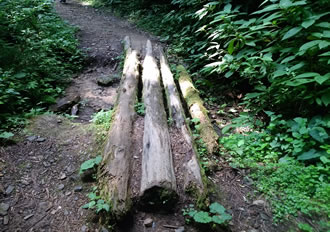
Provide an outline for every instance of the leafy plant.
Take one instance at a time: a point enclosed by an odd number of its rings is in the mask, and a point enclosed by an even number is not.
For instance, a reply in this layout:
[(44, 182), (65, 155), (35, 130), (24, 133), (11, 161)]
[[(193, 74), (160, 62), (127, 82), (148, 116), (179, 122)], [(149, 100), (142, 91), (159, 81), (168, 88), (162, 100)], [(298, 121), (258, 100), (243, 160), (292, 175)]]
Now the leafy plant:
[(206, 224), (210, 223), (215, 228), (216, 224), (221, 225), (225, 225), (233, 218), (227, 212), (226, 214), (226, 210), (223, 206), (216, 202), (213, 202), (209, 207), (209, 211), (201, 211), (194, 209), (193, 205), (190, 205), (189, 208), (183, 210), (183, 214), (184, 216), (188, 216), (198, 223)]
[(107, 203), (97, 194), (98, 192), (96, 187), (94, 187), (92, 192), (91, 192), (87, 195), (90, 201), (86, 204), (82, 206), (82, 208), (87, 209), (95, 209), (96, 213), (100, 213), (98, 212), (105, 210), (103, 211), (109, 212), (110, 210), (110, 205)]
[(98, 156), (92, 159), (90, 159), (86, 161), (81, 164), (79, 173), (81, 174), (87, 170), (95, 168), (102, 160), (102, 156)]
[(145, 107), (144, 103), (139, 102), (135, 104), (135, 111), (136, 111), (138, 115), (143, 116), (145, 115)]
[(113, 110), (104, 111), (103, 108), (102, 110), (94, 114), (91, 120), (94, 124), (103, 126), (106, 129), (104, 130), (108, 130), (110, 128), (111, 120), (113, 112)]

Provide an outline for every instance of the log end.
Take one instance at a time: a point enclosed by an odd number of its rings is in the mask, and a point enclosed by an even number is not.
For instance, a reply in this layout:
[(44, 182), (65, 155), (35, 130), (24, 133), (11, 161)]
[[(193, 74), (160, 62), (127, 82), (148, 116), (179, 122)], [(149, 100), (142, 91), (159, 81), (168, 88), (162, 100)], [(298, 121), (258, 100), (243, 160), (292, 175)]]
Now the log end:
[(174, 207), (178, 200), (178, 196), (176, 192), (172, 189), (169, 189), (157, 186), (152, 187), (152, 188), (145, 190), (142, 194), (139, 199), (139, 206), (140, 206), (142, 210), (146, 211), (161, 210), (166, 211), (170, 211), (174, 209)]

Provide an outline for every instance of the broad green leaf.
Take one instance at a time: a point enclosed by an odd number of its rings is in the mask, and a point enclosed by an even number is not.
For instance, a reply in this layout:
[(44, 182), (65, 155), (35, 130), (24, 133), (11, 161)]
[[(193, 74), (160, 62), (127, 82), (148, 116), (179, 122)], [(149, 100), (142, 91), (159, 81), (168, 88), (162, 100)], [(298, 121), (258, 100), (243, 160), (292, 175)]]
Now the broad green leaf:
[(281, 61), (281, 64), (289, 62), (295, 59), (297, 57), (295, 56), (290, 56), (286, 58)]
[(330, 79), (330, 73), (328, 73), (323, 76), (320, 75), (315, 77), (315, 81), (321, 85), (326, 81)]
[(275, 79), (276, 76), (277, 77), (282, 76), (287, 74), (288, 73), (284, 70), (280, 69), (281, 70), (278, 70), (273, 73)]
[(284, 82), (287, 86), (291, 86), (294, 87), (309, 83), (310, 83), (315, 81), (312, 79), (292, 79), (294, 80)]
[(330, 27), (330, 23), (328, 22), (322, 22), (317, 24), (316, 25), (316, 26), (329, 29)]
[(273, 11), (280, 8), (278, 4), (273, 4), (271, 5), (270, 5), (261, 10), (257, 11), (253, 13), (252, 12), (252, 16), (254, 14), (259, 14), (267, 12)]
[(6, 132), (1, 132), (0, 135), (0, 139), (8, 139), (14, 136), (14, 134), (10, 132), (8, 132), (4, 131)]
[(323, 94), (321, 98), (322, 101), (325, 106), (328, 106), (330, 103), (330, 91), (328, 91), (328, 93)]
[(228, 71), (225, 75), (226, 78), (228, 78), (233, 75), (234, 72), (232, 71)]
[(234, 44), (236, 39), (232, 39), (229, 44), (228, 47), (228, 53), (231, 54), (234, 52)]
[(224, 223), (225, 221), (226, 220), (222, 217), (218, 215), (214, 215), (213, 217), (212, 215), (212, 221), (215, 223), (220, 225)]
[(230, 3), (226, 4), (226, 6), (224, 8), (224, 12), (226, 13), (230, 13), (232, 8), (232, 5)]
[(209, 223), (213, 220), (212, 219), (207, 212), (201, 211), (200, 211), (196, 213), (193, 218), (194, 218), (195, 221), (199, 223)]
[(322, 155), (315, 150), (316, 149), (312, 149), (307, 152), (305, 152), (298, 156), (297, 160), (301, 160), (303, 161), (312, 159), (317, 158), (321, 156)]
[(328, 52), (326, 52), (319, 55), (320, 56), (330, 56), (330, 51)]
[(319, 48), (322, 49), (327, 47), (330, 46), (330, 42), (323, 40), (319, 43)]
[(280, 0), (279, 6), (281, 7), (279, 8), (285, 9), (290, 7), (293, 6), (293, 2), (290, 0)]
[(315, 23), (315, 19), (309, 19), (305, 21), (304, 21), (301, 26), (306, 29), (311, 26)]
[[(225, 213), (225, 211), (226, 209), (220, 204), (216, 202), (213, 203), (209, 206), (210, 210), (211, 213), (220, 214), (220, 215), (224, 213)], [(243, 142), (244, 144), (244, 141)]]
[(311, 72), (307, 72), (309, 73), (304, 73), (296, 76), (295, 78), (300, 78), (313, 77), (320, 76), (320, 74), (319, 73)]
[(309, 132), (309, 133), (312, 137), (313, 138), (317, 141), (321, 143), (323, 143), (326, 139), (330, 138), (329, 137), (326, 131), (323, 127), (316, 127), (312, 128)]
[(308, 49), (313, 47), (317, 45), (322, 41), (320, 40), (314, 40), (309, 42), (308, 42), (301, 46), (299, 50), (300, 51), (308, 50)]

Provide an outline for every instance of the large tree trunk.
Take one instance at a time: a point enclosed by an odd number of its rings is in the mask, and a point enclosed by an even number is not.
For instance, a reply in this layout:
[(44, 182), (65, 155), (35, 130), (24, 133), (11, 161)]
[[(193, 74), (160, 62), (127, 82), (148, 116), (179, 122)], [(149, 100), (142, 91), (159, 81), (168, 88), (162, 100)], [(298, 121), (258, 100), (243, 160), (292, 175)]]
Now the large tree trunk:
[(146, 49), (146, 56), (143, 63), (143, 71), (142, 75), (143, 87), (143, 99), (145, 106), (145, 113), (144, 132), (143, 143), (142, 166), (142, 172), (140, 194), (140, 202), (145, 208), (149, 207), (172, 207), (177, 197), (176, 190), (176, 181), (174, 172), (171, 148), (166, 116), (164, 107), (160, 81), (160, 73), (152, 53), (152, 46), (150, 41), (148, 39)]
[(186, 123), (184, 110), (182, 106), (180, 98), (174, 80), (173, 76), (164, 53), (160, 47), (160, 63), (162, 78), (165, 89), (170, 116), (175, 126), (180, 130), (182, 135), (189, 150), (185, 155), (184, 162), (184, 175), (183, 179), (184, 183), (184, 189), (186, 192), (193, 191), (193, 192), (198, 191), (199, 196), (203, 195), (204, 189), (203, 183), (202, 181), (201, 170), (198, 162), (196, 148), (194, 144), (190, 130)]
[(130, 49), (130, 42), (128, 37), (126, 37), (124, 43), (126, 54), (123, 73), (120, 88), (118, 94), (116, 105), (113, 115), (110, 129), (108, 134), (107, 141), (103, 154), (103, 158), (99, 170), (99, 184), (101, 191), (101, 196), (111, 204), (111, 213), (119, 220), (130, 211), (132, 203), (128, 187), (131, 163), (131, 148), (132, 141), (131, 137), (132, 131), (132, 127), (135, 116), (134, 106), (137, 98), (137, 90), (139, 75), (139, 62), (137, 52)]
[(190, 113), (192, 118), (196, 118), (200, 120), (200, 125), (198, 130), (202, 139), (205, 144), (207, 149), (210, 154), (214, 153), (218, 148), (218, 140), (219, 138), (214, 129), (208, 116), (206, 108), (203, 106), (203, 102), (200, 97), (197, 89), (195, 88), (189, 75), (183, 66), (180, 65), (176, 68), (179, 72), (179, 83), (182, 94), (187, 104)]

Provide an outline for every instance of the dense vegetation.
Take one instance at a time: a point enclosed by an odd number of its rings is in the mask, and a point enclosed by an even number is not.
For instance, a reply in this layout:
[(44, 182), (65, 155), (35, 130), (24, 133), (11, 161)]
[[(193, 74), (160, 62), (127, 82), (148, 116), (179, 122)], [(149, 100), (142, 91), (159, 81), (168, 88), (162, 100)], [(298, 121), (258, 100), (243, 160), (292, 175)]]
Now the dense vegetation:
[(82, 56), (77, 48), (78, 43), (75, 37), (75, 29), (68, 26), (53, 12), (52, 1), (36, 0), (2, 0), (0, 3), (0, 112), (0, 137), (8, 137), (12, 134), (8, 132), (12, 127), (24, 123), (24, 118), (39, 111), (48, 104), (54, 103), (56, 97), (63, 89), (65, 83), (70, 74), (79, 70)]
[[(329, 172), (330, 148), (329, 144), (330, 118), (328, 113), (330, 102), (330, 34), (328, 18), (330, 13), (330, 6), (327, 0), (313, 1), (309, 0), (223, 1), (195, 1), (185, 0), (159, 1), (137, 0), (133, 1), (117, 0), (94, 1), (95, 5), (109, 5), (116, 11), (129, 18), (141, 26), (159, 35), (163, 41), (170, 41), (172, 54), (180, 55), (188, 64), (198, 86), (204, 96), (220, 105), (229, 101), (221, 93), (233, 93), (248, 110), (239, 117), (232, 120), (232, 124), (222, 129), (228, 135), (221, 139), (220, 155), (225, 156), (232, 166), (250, 169), (252, 178), (258, 190), (266, 195), (272, 204), (275, 223), (291, 215), (297, 216), (299, 212), (312, 217), (320, 230), (326, 228), (330, 212), (328, 204), (330, 195)], [(234, 133), (234, 128), (245, 126), (250, 130), (242, 134)], [(309, 232), (307, 223), (298, 226)], [(237, 97), (241, 93), (243, 98)]]

